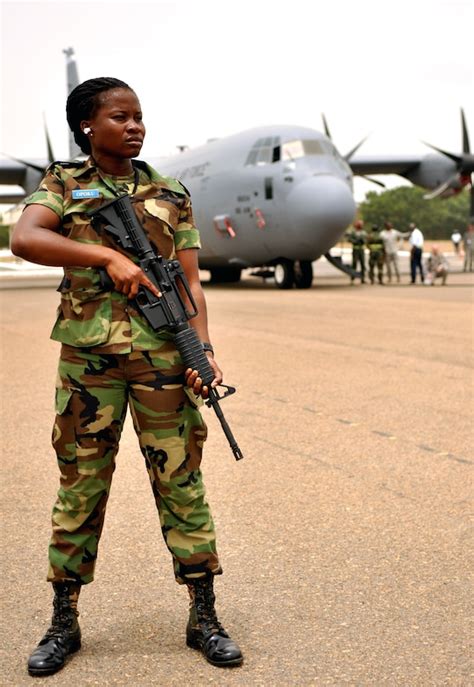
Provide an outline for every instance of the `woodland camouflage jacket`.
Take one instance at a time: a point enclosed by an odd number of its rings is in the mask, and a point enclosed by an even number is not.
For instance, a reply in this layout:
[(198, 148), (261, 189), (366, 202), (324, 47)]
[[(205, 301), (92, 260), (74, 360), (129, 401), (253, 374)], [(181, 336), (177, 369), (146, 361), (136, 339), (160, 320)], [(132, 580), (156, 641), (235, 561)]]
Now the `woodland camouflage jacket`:
[[(160, 340), (172, 337), (166, 332), (155, 333), (123, 294), (103, 290), (99, 270), (95, 268), (64, 267), (65, 276), (60, 288), (61, 300), (51, 338), (74, 347), (86, 347), (93, 353), (128, 353), (134, 350), (152, 350)], [(41, 204), (53, 210), (62, 220), (59, 232), (72, 240), (117, 248), (106, 235), (97, 233), (86, 214), (124, 192), (132, 193), (135, 179), (105, 176), (95, 165), (92, 159), (80, 162), (55, 162), (48, 169), (38, 189), (25, 200), (26, 205)], [(177, 180), (160, 175), (146, 163), (133, 161), (137, 172), (137, 186), (132, 199), (134, 209), (146, 232), (159, 253), (168, 259), (175, 257), (177, 250), (200, 248), (199, 232), (194, 225), (189, 194)]]

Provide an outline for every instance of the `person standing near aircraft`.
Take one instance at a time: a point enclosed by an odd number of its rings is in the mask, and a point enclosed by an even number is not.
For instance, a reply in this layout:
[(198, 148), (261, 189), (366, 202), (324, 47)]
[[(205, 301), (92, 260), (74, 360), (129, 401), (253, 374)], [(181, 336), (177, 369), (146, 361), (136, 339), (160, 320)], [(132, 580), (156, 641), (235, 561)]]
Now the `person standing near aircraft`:
[(372, 225), (371, 229), (367, 237), (367, 243), (369, 250), (369, 276), (371, 284), (374, 284), (375, 280), (375, 268), (377, 268), (377, 275), (379, 284), (383, 284), (384, 247), (384, 243), (378, 225)]
[(452, 241), (456, 257), (458, 254), (459, 256), (459, 251), (462, 240), (462, 236), (460, 232), (456, 229), (451, 235), (451, 241)]
[[(364, 223), (362, 220), (358, 220), (353, 223), (353, 228), (346, 233), (346, 238), (352, 246), (352, 266), (353, 270), (357, 270), (358, 265), (360, 265), (361, 283), (365, 283), (365, 274), (366, 270), (365, 255), (365, 248), (367, 235), (364, 229)], [(354, 277), (351, 277), (351, 283), (354, 283)]]
[[(131, 196), (136, 214), (153, 244), (164, 258), (179, 259), (200, 313), (192, 321), (215, 376), (212, 386), (222, 382), (222, 373), (215, 359), (209, 337), (205, 298), (199, 281), (197, 253), (201, 241), (193, 219), (190, 196), (177, 180), (160, 175), (146, 163), (133, 160), (141, 150), (145, 133), (140, 104), (135, 92), (122, 80), (98, 77), (81, 83), (69, 95), (66, 108), (68, 123), (87, 160), (50, 165), (37, 191), (30, 196), (12, 237), (12, 252), (30, 261), (64, 267), (65, 276), (60, 286), (61, 304), (51, 338), (62, 343), (56, 387), (56, 418), (53, 431), (53, 445), (57, 455), (61, 484), (53, 511), (48, 576), (54, 591), (52, 624), (28, 660), (28, 672), (36, 676), (55, 673), (81, 645), (77, 606), (81, 586), (92, 581), (119, 440), (129, 404), (160, 517), (162, 533), (173, 560), (175, 579), (189, 589), (190, 614), (186, 632), (187, 645), (200, 651), (215, 666), (238, 666), (244, 658), (216, 617), (213, 577), (223, 572), (217, 555), (214, 525), (205, 494), (200, 466), (207, 429), (199, 410), (199, 395), (206, 399), (208, 392), (195, 370), (185, 369), (170, 333), (153, 330), (132, 303), (141, 285), (157, 296), (161, 295), (139, 266), (95, 230), (87, 213), (127, 192)], [(113, 291), (103, 289), (104, 269), (114, 285)]]
[(384, 246), (385, 263), (387, 271), (388, 282), (391, 283), (392, 279), (392, 265), (396, 276), (398, 284), (400, 281), (400, 274), (398, 264), (398, 246), (401, 239), (409, 237), (410, 232), (403, 233), (395, 229), (394, 228), (392, 223), (387, 220), (384, 224), (384, 228), (380, 233)]
[(464, 257), (463, 272), (472, 272), (473, 270), (474, 239), (474, 224), (469, 224), (463, 236), (463, 243)]
[(409, 224), (410, 232), (409, 240), (411, 247), (410, 259), (411, 279), (411, 284), (416, 284), (416, 278), (417, 270), (419, 270), (421, 282), (424, 283), (424, 274), (422, 260), (424, 238), (422, 232), (414, 223)]

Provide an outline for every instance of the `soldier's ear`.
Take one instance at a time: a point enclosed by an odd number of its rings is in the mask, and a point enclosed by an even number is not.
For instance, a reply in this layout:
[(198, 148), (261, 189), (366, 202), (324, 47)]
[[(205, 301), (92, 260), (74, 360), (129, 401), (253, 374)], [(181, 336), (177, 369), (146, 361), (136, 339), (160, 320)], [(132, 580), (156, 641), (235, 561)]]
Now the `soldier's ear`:
[(87, 120), (81, 121), (80, 126), (80, 127), (82, 131), (85, 135), (90, 135), (92, 134), (92, 130)]

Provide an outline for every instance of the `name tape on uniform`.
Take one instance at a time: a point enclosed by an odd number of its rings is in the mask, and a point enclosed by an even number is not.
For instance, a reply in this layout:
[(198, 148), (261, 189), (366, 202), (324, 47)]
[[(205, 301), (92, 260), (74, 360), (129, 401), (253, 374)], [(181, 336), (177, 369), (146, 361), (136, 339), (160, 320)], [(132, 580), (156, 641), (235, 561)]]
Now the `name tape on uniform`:
[(102, 195), (98, 189), (76, 189), (72, 191), (72, 198), (75, 199), (99, 198)]

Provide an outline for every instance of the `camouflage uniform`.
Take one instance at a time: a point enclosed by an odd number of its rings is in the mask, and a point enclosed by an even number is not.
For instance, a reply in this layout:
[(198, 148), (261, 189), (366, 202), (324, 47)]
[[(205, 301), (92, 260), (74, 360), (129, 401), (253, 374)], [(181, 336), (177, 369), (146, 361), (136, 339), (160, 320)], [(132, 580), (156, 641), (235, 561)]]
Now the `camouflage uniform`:
[(357, 270), (358, 263), (360, 266), (361, 282), (365, 284), (365, 273), (366, 269), (365, 258), (365, 249), (367, 234), (363, 229), (358, 230), (352, 229), (346, 233), (346, 238), (352, 245), (352, 269)]
[(378, 227), (372, 227), (367, 237), (367, 243), (369, 250), (369, 277), (372, 284), (375, 282), (375, 267), (377, 267), (377, 274), (379, 283), (383, 284), (383, 267), (385, 258), (384, 249), (384, 243), (379, 231)]
[[(128, 404), (148, 471), (159, 514), (163, 536), (173, 558), (175, 576), (179, 583), (222, 572), (218, 561), (213, 520), (206, 500), (200, 465), (207, 430), (198, 408), (199, 402), (184, 384), (184, 365), (168, 331), (155, 333), (123, 294), (102, 290), (98, 269), (67, 267), (61, 287), (61, 301), (51, 338), (62, 343), (56, 387), (56, 418), (53, 431), (53, 442), (60, 471), (60, 486), (52, 516), (53, 532), (50, 544), (48, 581), (71, 580), (84, 585), (92, 580), (119, 441)], [(39, 189), (27, 199), (26, 204), (38, 203), (49, 207), (63, 220), (59, 232), (70, 239), (93, 244), (112, 245), (106, 236), (97, 234), (84, 213), (114, 198), (118, 190), (132, 192), (133, 179), (103, 176), (90, 158), (82, 163), (55, 163), (48, 169)], [(189, 195), (176, 180), (161, 176), (145, 163), (134, 162), (138, 173), (133, 201), (135, 210), (150, 239), (165, 258), (173, 258), (176, 250), (200, 247), (199, 234), (194, 225)]]

